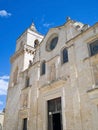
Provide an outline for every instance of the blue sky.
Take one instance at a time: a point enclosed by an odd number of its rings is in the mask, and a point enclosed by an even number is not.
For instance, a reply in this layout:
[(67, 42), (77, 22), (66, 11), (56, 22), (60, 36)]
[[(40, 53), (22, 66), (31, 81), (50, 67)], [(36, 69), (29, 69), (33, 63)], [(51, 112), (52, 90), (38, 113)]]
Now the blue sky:
[(28, 0), (0, 0), (0, 111), (5, 107), (6, 91), (7, 89), (10, 72), (11, 65), (10, 64), (10, 58), (11, 56), (14, 52), (16, 44), (16, 40), (22, 33), (25, 29), (29, 27), (32, 22), (34, 22), (36, 27), (39, 32), (45, 35), (49, 29), (49, 28), (64, 24), (66, 21), (66, 17), (70, 15), (71, 19), (76, 20), (82, 22), (86, 24), (92, 25), (98, 21), (98, 1), (96, 0), (91, 1), (87, 0), (81, 0), (83, 1), (75, 0)]

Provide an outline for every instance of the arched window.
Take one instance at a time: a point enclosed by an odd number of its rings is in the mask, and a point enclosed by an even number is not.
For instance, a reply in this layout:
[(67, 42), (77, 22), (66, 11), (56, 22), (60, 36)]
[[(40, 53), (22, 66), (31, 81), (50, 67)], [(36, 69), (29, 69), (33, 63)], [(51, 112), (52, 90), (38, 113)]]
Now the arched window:
[(39, 44), (39, 40), (37, 38), (34, 42), (34, 48), (36, 48)]
[(40, 75), (44, 75), (46, 70), (46, 64), (44, 60), (41, 64), (40, 73), (41, 71)]
[(15, 85), (17, 83), (18, 73), (18, 68), (17, 66), (13, 74), (13, 84)]
[(66, 63), (67, 61), (68, 63), (68, 52), (66, 48), (64, 48), (62, 52), (62, 64)]
[(49, 37), (49, 41), (48, 39), (46, 45), (46, 50), (49, 51), (50, 51), (54, 50), (57, 45), (58, 41), (59, 37), (58, 39), (58, 34), (53, 34), (51, 35), (53, 36)]

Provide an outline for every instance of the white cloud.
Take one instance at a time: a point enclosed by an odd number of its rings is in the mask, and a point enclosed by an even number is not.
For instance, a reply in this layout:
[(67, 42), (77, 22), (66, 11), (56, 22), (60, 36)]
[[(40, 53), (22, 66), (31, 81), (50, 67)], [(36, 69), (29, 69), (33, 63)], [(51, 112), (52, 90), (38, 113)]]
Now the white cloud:
[(5, 76), (0, 76), (0, 79), (7, 80), (9, 79), (9, 76), (7, 75), (3, 75)]
[(54, 24), (52, 23), (44, 23), (43, 26), (48, 28), (49, 27)]
[(41, 22), (43, 26), (44, 27), (48, 28), (52, 25), (54, 25), (54, 23), (50, 23), (46, 21), (46, 17), (47, 16), (43, 15), (41, 21)]
[(13, 15), (5, 10), (0, 10), (0, 16), (3, 17), (7, 17)]
[(7, 94), (8, 82), (9, 76), (5, 76), (7, 75), (3, 76), (0, 76), (0, 95), (6, 95)]
[(3, 105), (3, 103), (4, 102), (0, 101), (0, 105)]

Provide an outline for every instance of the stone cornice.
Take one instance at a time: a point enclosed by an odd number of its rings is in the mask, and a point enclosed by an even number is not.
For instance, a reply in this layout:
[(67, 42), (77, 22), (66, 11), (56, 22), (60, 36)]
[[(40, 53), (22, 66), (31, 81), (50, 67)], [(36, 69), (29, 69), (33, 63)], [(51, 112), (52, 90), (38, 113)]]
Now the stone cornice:
[(61, 76), (63, 77), (59, 77), (52, 81), (47, 81), (47, 83), (41, 86), (39, 86), (39, 89), (42, 89), (40, 90), (44, 89), (44, 90), (48, 88), (46, 87), (51, 87), (55, 88), (53, 87), (57, 86), (55, 87), (60, 86), (66, 83), (67, 82), (67, 78), (69, 77)]
[(90, 99), (94, 104), (98, 105), (98, 86), (95, 86), (95, 88), (93, 88), (87, 91), (88, 94)]
[(66, 42), (64, 43), (66, 44), (70, 45), (69, 46), (73, 44), (75, 40), (84, 35), (90, 31), (96, 29), (94, 28), (98, 27), (98, 23), (95, 24), (87, 29), (88, 30), (83, 31), (77, 35)]
[(14, 60), (25, 52), (32, 54), (34, 54), (35, 50), (34, 48), (28, 45), (25, 45), (23, 46), (12, 56), (10, 60), (12, 64), (14, 61)]

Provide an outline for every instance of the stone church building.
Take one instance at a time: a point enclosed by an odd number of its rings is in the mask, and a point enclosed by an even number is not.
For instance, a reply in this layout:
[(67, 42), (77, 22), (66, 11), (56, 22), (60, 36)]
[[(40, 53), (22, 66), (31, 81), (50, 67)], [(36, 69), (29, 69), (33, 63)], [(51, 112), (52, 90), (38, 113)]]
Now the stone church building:
[(4, 130), (98, 130), (98, 23), (97, 23), (90, 27), (89, 25), (78, 22), (67, 18), (66, 22), (61, 26), (56, 27), (49, 30), (45, 37), (39, 33), (38, 33), (33, 23), (17, 40), (16, 49), (14, 54), (11, 58), (11, 64), (12, 64), (9, 84), (7, 96), (7, 100), (5, 112), (4, 125)]

